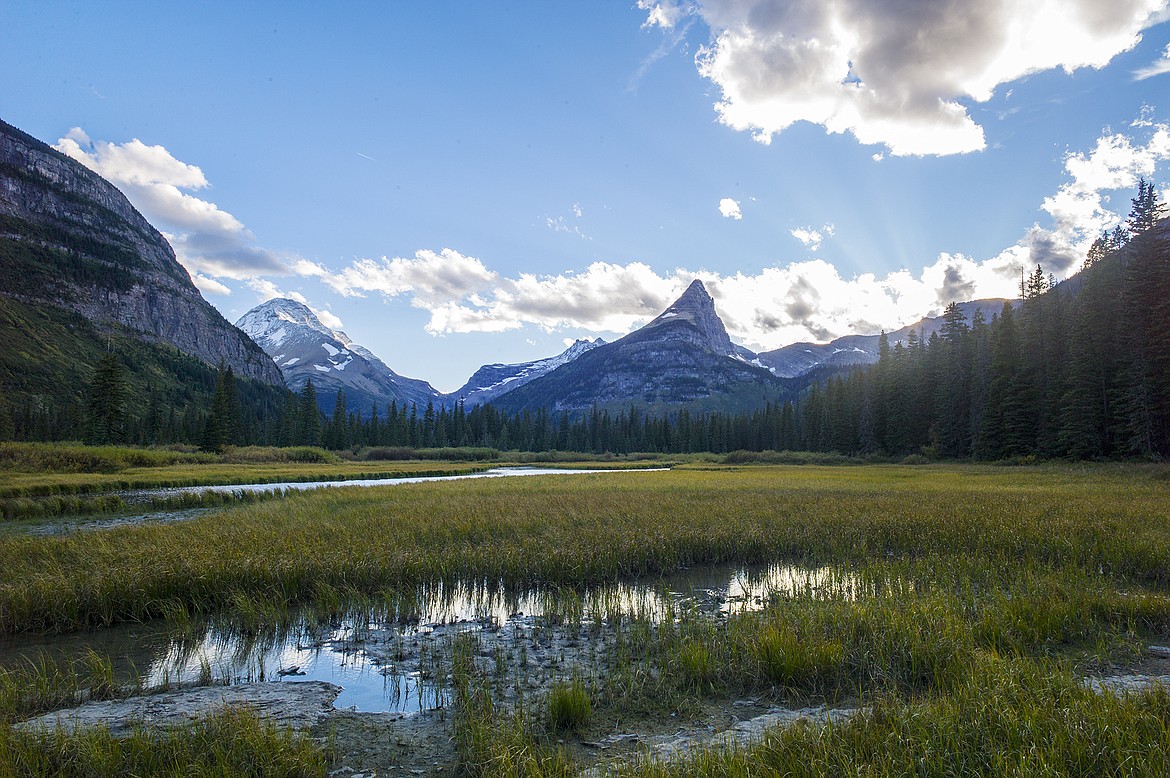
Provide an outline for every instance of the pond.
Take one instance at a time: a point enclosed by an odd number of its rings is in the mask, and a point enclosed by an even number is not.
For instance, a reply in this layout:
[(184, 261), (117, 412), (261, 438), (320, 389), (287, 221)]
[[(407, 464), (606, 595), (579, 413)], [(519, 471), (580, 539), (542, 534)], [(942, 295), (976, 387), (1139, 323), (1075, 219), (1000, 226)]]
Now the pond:
[[(334, 707), (359, 711), (409, 713), (443, 707), (447, 699), (446, 679), (453, 642), (470, 637), (480, 658), (508, 667), (520, 683), (517, 667), (523, 666), (526, 679), (587, 672), (623, 617), (635, 616), (656, 622), (691, 607), (717, 618), (738, 611), (760, 609), (770, 597), (796, 594), (853, 598), (859, 583), (844, 569), (777, 564), (757, 567), (711, 566), (693, 568), (657, 581), (610, 585), (583, 591), (509, 591), (498, 585), (466, 584), (423, 588), (411, 602), (371, 608), (367, 603), (325, 618), (306, 610), (294, 614), (287, 624), (257, 633), (225, 622), (169, 628), (161, 623), (127, 625), (81, 634), (0, 642), (0, 666), (10, 666), (39, 655), (58, 660), (81, 656), (89, 650), (114, 659), (116, 676), (124, 680), (137, 677), (148, 687), (211, 683), (327, 681), (344, 687)], [(597, 639), (581, 640), (587, 632)]]

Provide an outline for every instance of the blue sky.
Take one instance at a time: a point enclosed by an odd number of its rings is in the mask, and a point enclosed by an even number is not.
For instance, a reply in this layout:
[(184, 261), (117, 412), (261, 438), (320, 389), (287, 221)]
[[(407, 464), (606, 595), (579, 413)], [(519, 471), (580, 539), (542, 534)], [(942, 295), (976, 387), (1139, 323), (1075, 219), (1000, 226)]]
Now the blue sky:
[(1076, 271), (1090, 240), (1125, 214), (1139, 175), (1165, 185), (1170, 147), (1170, 27), (1166, 0), (707, 0), (703, 2), (505, 3), (264, 3), (68, 3), (3, 0), (4, 44), (0, 49), (0, 117), (85, 162), (118, 185), (169, 238), (207, 298), (231, 320), (276, 293), (298, 297), (402, 373), (454, 390), (482, 363), (549, 357), (576, 337), (617, 337), (654, 316), (696, 277), (704, 278), (735, 340), (757, 350), (904, 325), (957, 299), (1010, 295), (1020, 270), (1040, 264), (1059, 278)]

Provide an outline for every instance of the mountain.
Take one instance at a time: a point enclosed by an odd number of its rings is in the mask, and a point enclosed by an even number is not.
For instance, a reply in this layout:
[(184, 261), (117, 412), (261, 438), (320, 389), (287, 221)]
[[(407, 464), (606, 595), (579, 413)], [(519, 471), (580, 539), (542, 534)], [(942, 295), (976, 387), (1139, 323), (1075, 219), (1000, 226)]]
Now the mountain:
[(347, 408), (367, 417), (375, 403), (381, 414), (392, 401), (403, 407), (414, 403), (423, 406), (442, 397), (428, 382), (399, 376), (370, 351), (352, 341), (345, 333), (330, 329), (305, 305), (290, 299), (276, 298), (256, 306), (238, 320), (237, 325), (268, 353), (280, 368), (286, 382), (295, 391), (299, 391), (310, 378), (316, 390), (319, 405), (326, 414), (333, 413), (338, 389), (344, 389)]
[(787, 393), (781, 381), (764, 368), (752, 362), (754, 354), (732, 343), (710, 297), (701, 281), (695, 280), (679, 299), (651, 322), (617, 341), (593, 348), (575, 359), (498, 397), (494, 404), (508, 411), (535, 410), (544, 406), (553, 411), (579, 411), (593, 406), (616, 407), (635, 403), (659, 411), (680, 406), (700, 410), (736, 410), (759, 407), (767, 401), (782, 399)]
[(116, 404), (117, 440), (145, 443), (199, 440), (221, 365), (232, 368), (241, 409), (240, 434), (259, 440), (283, 405), (284, 380), (269, 356), (204, 300), (164, 238), (133, 207), (118, 189), (88, 168), (0, 120), (0, 343), (0, 437), (22, 439), (76, 439), (89, 434), (87, 406), (99, 363), (110, 354), (122, 379), (122, 403)]
[(164, 237), (141, 216), (117, 188), (79, 163), (0, 120), (0, 296), (11, 302), (79, 314), (101, 334), (125, 333), (153, 343), (168, 345), (209, 365), (230, 365), (236, 375), (283, 387), (283, 379), (270, 358), (244, 334), (230, 324), (200, 294)]
[[(770, 369), (774, 374), (783, 378), (796, 378), (819, 370), (877, 363), (879, 335), (850, 335), (841, 337), (826, 344), (800, 342), (758, 354), (759, 362)], [(944, 320), (940, 317), (929, 317), (887, 334), (890, 345), (907, 341), (911, 330), (926, 338), (942, 329)], [(976, 310), (981, 311), (988, 322), (1002, 310), (1005, 299), (985, 299), (957, 304), (969, 323)]]
[(446, 396), (450, 399), (456, 401), (461, 399), (469, 406), (491, 402), (503, 394), (524, 385), (573, 360), (597, 347), (606, 344), (602, 338), (592, 340), (578, 339), (561, 354), (540, 360), (516, 364), (491, 364), (480, 367), (461, 388)]

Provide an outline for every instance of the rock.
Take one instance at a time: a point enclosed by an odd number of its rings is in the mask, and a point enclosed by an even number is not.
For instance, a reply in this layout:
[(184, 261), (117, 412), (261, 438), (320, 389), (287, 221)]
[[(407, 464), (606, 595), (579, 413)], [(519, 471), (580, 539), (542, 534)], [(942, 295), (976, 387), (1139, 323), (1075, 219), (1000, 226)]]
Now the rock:
[(104, 725), (116, 736), (128, 735), (136, 726), (157, 727), (183, 726), (208, 717), (230, 706), (247, 706), (257, 711), (259, 715), (278, 725), (303, 730), (308, 729), (333, 712), (332, 704), (342, 689), (337, 685), (320, 681), (302, 682), (258, 683), (190, 688), (111, 701), (94, 701), (72, 708), (52, 712), (14, 725), (15, 729), (25, 731), (62, 729), (67, 732)]
[[(0, 120), (0, 219), (5, 237), (34, 250), (47, 248), (62, 251), (79, 262), (89, 262), (97, 275), (84, 284), (60, 277), (30, 286), (10, 277), (1, 292), (23, 302), (52, 306), (78, 313), (97, 325), (125, 327), (149, 341), (165, 343), (216, 368), (221, 363), (232, 368), (236, 375), (283, 387), (284, 379), (270, 357), (245, 334), (225, 320), (201, 295), (164, 237), (138, 212), (117, 188), (78, 162)], [(5, 266), (5, 272), (29, 275), (27, 264)]]
[(1114, 676), (1085, 678), (1083, 682), (1085, 686), (1099, 693), (1107, 691), (1115, 693), (1134, 693), (1143, 691), (1156, 684), (1170, 687), (1170, 675), (1157, 676), (1134, 674), (1127, 674)]

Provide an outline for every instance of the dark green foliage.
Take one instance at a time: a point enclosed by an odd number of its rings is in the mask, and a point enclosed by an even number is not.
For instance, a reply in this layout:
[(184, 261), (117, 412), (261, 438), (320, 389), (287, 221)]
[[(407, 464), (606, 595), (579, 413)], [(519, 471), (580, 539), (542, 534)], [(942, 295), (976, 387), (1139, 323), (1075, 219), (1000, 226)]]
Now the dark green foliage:
[(201, 446), (206, 451), (221, 451), (229, 445), (238, 445), (242, 443), (239, 427), (239, 420), (241, 412), (234, 374), (229, 366), (226, 370), (221, 368), (217, 373), (215, 388)]
[[(58, 308), (29, 304), (0, 295), (0, 331), (5, 332), (5, 348), (0, 349), (0, 438), (18, 440), (77, 440), (87, 436), (87, 409), (92, 401), (90, 390), (99, 365), (110, 350), (122, 367), (124, 420), (116, 441), (139, 444), (202, 443), (216, 385), (216, 370), (170, 346), (143, 341), (134, 334), (117, 330), (103, 332), (79, 315)], [(265, 444), (276, 442), (287, 390), (239, 377), (234, 381), (238, 402), (237, 430), (241, 441)]]
[(852, 455), (882, 453), (895, 458), (920, 452), (939, 457), (1013, 461), (1025, 458), (1170, 458), (1170, 302), (1170, 225), (1146, 218), (1158, 211), (1156, 191), (1143, 181), (1128, 231), (1116, 231), (1097, 240), (1082, 272), (1072, 283), (1054, 285), (1039, 266), (1021, 281), (1022, 301), (1009, 304), (988, 324), (979, 316), (968, 325), (956, 305), (948, 306), (942, 332), (925, 343), (913, 333), (905, 343), (880, 342), (878, 364), (830, 378), (806, 391), (795, 407), (796, 448)]
[(108, 353), (99, 361), (89, 388), (86, 412), (86, 442), (93, 444), (104, 444), (125, 442), (125, 376), (123, 367), (116, 354)]

